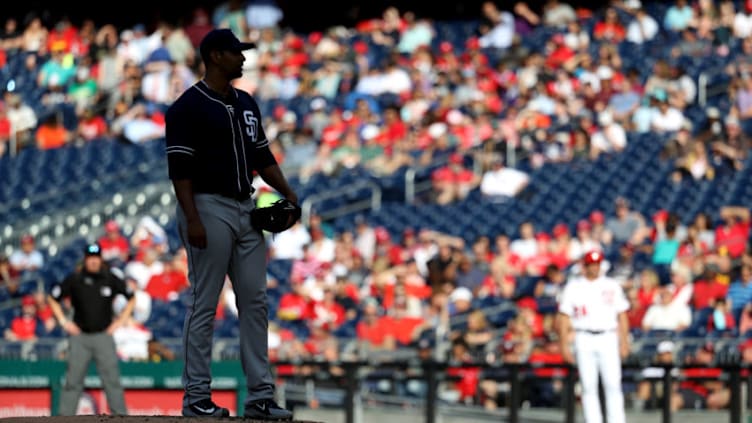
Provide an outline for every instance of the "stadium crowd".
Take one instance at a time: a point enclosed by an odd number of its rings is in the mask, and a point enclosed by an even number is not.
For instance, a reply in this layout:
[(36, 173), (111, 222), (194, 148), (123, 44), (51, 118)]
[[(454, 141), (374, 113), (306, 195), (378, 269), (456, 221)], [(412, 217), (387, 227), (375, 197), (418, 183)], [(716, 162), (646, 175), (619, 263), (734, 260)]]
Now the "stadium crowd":
[[(32, 14), (22, 21), (8, 18), (0, 38), (0, 70), (9, 75), (0, 112), (0, 152), (8, 160), (21, 149), (50, 149), (114, 138), (137, 145), (164, 137), (164, 111), (179, 94), (199, 78), (203, 69), (195, 50), (202, 35), (214, 26), (230, 27), (241, 40), (256, 42), (257, 48), (247, 52), (244, 75), (236, 85), (254, 94), (267, 112), (264, 125), (279, 163), (302, 179), (359, 167), (384, 176), (407, 166), (440, 164), (432, 174), (433, 202), (449, 205), (478, 190), (490, 201), (512, 201), (526, 191), (530, 171), (548, 163), (594, 160), (603, 155), (617, 155), (626, 147), (629, 133), (671, 133), (661, 157), (676, 163), (672, 181), (711, 179), (721, 172), (736, 172), (745, 165), (750, 145), (749, 121), (752, 116), (752, 6), (748, 3), (675, 0), (662, 16), (652, 16), (639, 0), (613, 1), (601, 10), (576, 9), (560, 0), (550, 0), (537, 12), (518, 2), (510, 11), (486, 1), (464, 38), (443, 37), (436, 22), (390, 6), (381, 16), (354, 25), (301, 35), (279, 25), (282, 10), (233, 0), (213, 10), (197, 8), (185, 24), (165, 21), (126, 28), (65, 18), (50, 23)], [(588, 219), (557, 224), (549, 233), (528, 220), (514, 233), (489, 233), (470, 240), (421, 227), (398, 233), (360, 218), (350, 231), (336, 232), (317, 216), (269, 240), (269, 260), (291, 262), (288, 281), (269, 276), (270, 295), (276, 311), (269, 335), (272, 358), (339, 358), (347, 341), (356, 339), (361, 353), (409, 348), (432, 352), (440, 340), (451, 343), (446, 356), (455, 362), (561, 362), (553, 328), (558, 293), (584, 253), (594, 249), (619, 253), (603, 269), (621, 282), (631, 303), (630, 324), (634, 336), (657, 331), (694, 336), (746, 337), (752, 329), (752, 251), (749, 247), (751, 217), (748, 206), (731, 204), (693, 216), (681, 216), (669, 209), (645, 217), (620, 196), (611, 210), (593, 210)], [(178, 302), (189, 284), (184, 250), (170, 251), (165, 230), (146, 216), (132, 234), (125, 235), (114, 221), (105, 223), (100, 241), (105, 259), (122, 273), (138, 296), (133, 320), (117, 338), (122, 360), (170, 359), (171, 353), (148, 334), (152, 304)], [(697, 81), (684, 70), (682, 58), (729, 57), (723, 71), (729, 78), (727, 108), (700, 108)], [(60, 335), (42, 293), (22, 297), (19, 316), (3, 331), (7, 340), (19, 341)], [(443, 398), (495, 408), (505, 401), (501, 388), (478, 369), (462, 368)], [(42, 268), (45, 259), (28, 235), (14, 254), (0, 261), (0, 281), (11, 293), (20, 274)], [(725, 408), (729, 398), (724, 384), (686, 383), (672, 400), (673, 407)], [(674, 47), (649, 69), (625, 66), (619, 51), (671, 39)], [(561, 385), (551, 381), (534, 386), (537, 405), (556, 405)], [(229, 284), (217, 311), (220, 323), (237, 313)], [(512, 314), (489, 315), (484, 309), (511, 304)], [(635, 272), (634, 261), (639, 254), (650, 259), (651, 267)], [(541, 49), (531, 48), (523, 39), (545, 33)], [(634, 396), (644, 403), (652, 394), (641, 385)], [(743, 342), (743, 360), (750, 360), (751, 345)], [(712, 354), (713, 345), (703, 345), (696, 355)], [(658, 354), (678, 353), (664, 344)]]

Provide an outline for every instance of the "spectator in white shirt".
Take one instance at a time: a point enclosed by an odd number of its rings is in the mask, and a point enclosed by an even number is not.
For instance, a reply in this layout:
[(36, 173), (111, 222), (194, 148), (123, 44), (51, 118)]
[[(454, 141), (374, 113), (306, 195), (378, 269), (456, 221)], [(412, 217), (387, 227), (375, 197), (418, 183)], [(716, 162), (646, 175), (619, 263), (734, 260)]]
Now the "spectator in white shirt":
[(661, 132), (674, 132), (680, 130), (685, 121), (685, 117), (679, 110), (669, 105), (666, 92), (662, 90), (658, 90), (654, 95), (657, 101), (657, 107), (651, 119), (651, 127), (654, 131)]
[(510, 244), (510, 251), (521, 259), (523, 260), (534, 257), (538, 254), (538, 242), (535, 237), (535, 229), (533, 223), (529, 221), (525, 221), (519, 225), (519, 238), (513, 240)]
[(293, 227), (274, 236), (271, 242), (271, 257), (274, 259), (286, 260), (301, 259), (304, 257), (304, 246), (308, 244), (311, 240), (311, 236), (308, 230), (302, 222), (297, 222)]
[(482, 48), (494, 48), (505, 49), (509, 48), (512, 44), (515, 32), (515, 27), (514, 16), (508, 12), (499, 10), (495, 3), (491, 1), (485, 1), (482, 5), (482, 11), (484, 19), (486, 23), (480, 27), (481, 35), (478, 40)]
[(657, 34), (659, 29), (659, 25), (655, 19), (643, 9), (639, 8), (635, 13), (634, 19), (628, 24), (626, 37), (627, 41), (637, 44), (641, 44), (654, 38)]
[(496, 155), (491, 162), (491, 168), (483, 174), (480, 185), (480, 190), (483, 196), (489, 200), (503, 202), (516, 196), (530, 183), (530, 178), (528, 174), (520, 170), (504, 166), (503, 157)]
[(21, 248), (13, 252), (9, 257), (9, 265), (17, 272), (32, 272), (37, 270), (43, 266), (44, 262), (43, 254), (36, 249), (34, 237), (28, 234), (21, 237)]
[(659, 297), (657, 302), (649, 307), (642, 321), (643, 330), (663, 330), (680, 331), (686, 329), (691, 323), (691, 308), (686, 304), (677, 303), (672, 301), (673, 297), (669, 287), (661, 287), (659, 293)]
[(618, 152), (623, 151), (627, 143), (626, 131), (619, 123), (614, 121), (612, 112), (608, 109), (600, 113), (598, 118), (601, 129), (592, 135), (591, 140), (591, 157), (595, 158), (602, 153)]
[(559, 0), (547, 0), (543, 7), (543, 22), (545, 26), (564, 27), (570, 22), (577, 20), (576, 12), (572, 6), (567, 3), (560, 2)]
[(147, 285), (151, 277), (164, 271), (164, 264), (159, 259), (159, 252), (153, 247), (146, 247), (143, 253), (142, 261), (132, 261), (125, 266), (124, 271), (126, 277), (131, 278), (137, 282), (139, 289), (143, 290)]

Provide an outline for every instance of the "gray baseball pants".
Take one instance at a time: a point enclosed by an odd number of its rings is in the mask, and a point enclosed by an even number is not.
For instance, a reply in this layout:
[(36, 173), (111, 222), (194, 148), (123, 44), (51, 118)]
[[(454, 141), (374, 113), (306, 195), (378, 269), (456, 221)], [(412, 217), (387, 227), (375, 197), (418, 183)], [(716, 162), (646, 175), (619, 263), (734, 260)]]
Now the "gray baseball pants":
[(84, 383), (91, 360), (95, 361), (97, 372), (103, 385), (111, 415), (127, 415), (127, 411), (124, 398), (124, 392), (120, 380), (119, 362), (113, 337), (105, 332), (91, 334), (83, 333), (79, 335), (70, 337), (67, 364), (67, 372), (63, 388), (61, 393), (58, 414), (65, 416), (75, 415), (80, 397), (84, 388)]
[(189, 297), (183, 332), (184, 368), (182, 379), (185, 390), (183, 400), (184, 407), (211, 396), (211, 359), (215, 314), (226, 275), (230, 278), (235, 293), (239, 317), (239, 326), (242, 367), (246, 377), (247, 391), (247, 402), (273, 398), (275, 387), (268, 360), (268, 310), (266, 290), (266, 246), (264, 236), (250, 226), (250, 212), (256, 206), (252, 198), (240, 201), (218, 195), (201, 193), (194, 196), (196, 206), (207, 235), (207, 246), (204, 250), (193, 247), (187, 242), (187, 225), (184, 213), (178, 205), (177, 214), (179, 233), (187, 251), (190, 284)]

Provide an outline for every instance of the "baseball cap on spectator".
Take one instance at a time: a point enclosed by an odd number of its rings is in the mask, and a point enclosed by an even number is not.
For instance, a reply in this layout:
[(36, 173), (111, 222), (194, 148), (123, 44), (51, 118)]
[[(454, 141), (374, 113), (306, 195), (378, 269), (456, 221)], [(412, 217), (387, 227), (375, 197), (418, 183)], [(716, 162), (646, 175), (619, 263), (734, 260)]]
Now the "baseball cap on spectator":
[(706, 115), (708, 119), (720, 119), (720, 112), (718, 108), (714, 107), (709, 107), (706, 112)]
[(664, 222), (668, 219), (669, 213), (668, 211), (664, 209), (660, 209), (653, 214), (653, 221), (656, 222)]
[(416, 346), (420, 349), (430, 349), (434, 347), (435, 343), (431, 338), (427, 337), (421, 337), (418, 341)]
[(375, 237), (378, 242), (384, 242), (389, 240), (390, 238), (390, 234), (386, 228), (382, 226), (378, 226), (380, 227), (375, 228)]
[(447, 41), (444, 41), (440, 43), (439, 47), (439, 51), (442, 53), (450, 53), (453, 51), (453, 47), (451, 43)]
[(449, 157), (449, 163), (454, 164), (463, 164), (463, 158), (460, 154), (456, 153), (452, 153)]
[(601, 66), (596, 70), (596, 74), (600, 80), (609, 80), (613, 78), (614, 74), (613, 70), (608, 66)]
[(662, 340), (657, 346), (657, 350), (656, 348), (657, 353), (661, 354), (666, 353), (673, 353), (675, 347), (673, 342), (669, 340)]
[(462, 120), (463, 116), (462, 112), (456, 109), (453, 109), (446, 113), (446, 120), (448, 124), (453, 125), (458, 125), (462, 123)]
[(36, 305), (36, 303), (32, 295), (24, 295), (21, 302), (22, 306)]
[(428, 128), (428, 134), (432, 139), (436, 139), (444, 135), (447, 131), (447, 125), (442, 122), (436, 122), (431, 124)]
[(34, 237), (30, 234), (25, 234), (20, 238), (21, 243), (33, 243), (34, 241)]
[(108, 232), (114, 232), (119, 231), (119, 226), (117, 222), (113, 220), (108, 220), (105, 225), (105, 230)]
[(665, 102), (669, 99), (668, 98), (666, 91), (662, 89), (657, 89), (651, 93), (652, 98), (660, 102)]
[(360, 133), (361, 137), (364, 141), (368, 141), (374, 139), (379, 134), (379, 130), (377, 126), (373, 124), (368, 124), (363, 127), (363, 128)]
[(530, 297), (525, 297), (517, 301), (517, 307), (520, 309), (526, 308), (531, 310), (536, 311), (538, 310), (538, 306), (536, 301), (534, 298)]
[(206, 34), (201, 41), (199, 49), (203, 59), (207, 58), (210, 52), (217, 51), (229, 51), (240, 52), (251, 49), (255, 47), (254, 43), (241, 42), (230, 29), (224, 28), (213, 29)]
[(472, 292), (468, 288), (464, 287), (457, 287), (450, 293), (449, 298), (450, 302), (463, 301), (471, 301), (473, 297)]
[(725, 125), (730, 126), (740, 126), (740, 124), (739, 120), (736, 116), (730, 115), (724, 120)]
[(476, 37), (471, 37), (466, 41), (465, 45), (468, 50), (476, 50), (480, 48), (480, 43), (478, 38)]
[(310, 105), (310, 109), (313, 111), (323, 110), (326, 106), (326, 100), (320, 97), (318, 97), (311, 100)]
[(576, 226), (577, 227), (577, 231), (588, 231), (592, 228), (591, 224), (588, 220), (582, 219), (580, 220), (579, 220)]
[(592, 211), (589, 217), (590, 222), (594, 224), (601, 224), (605, 222), (605, 217), (604, 213), (598, 210), (594, 210), (596, 211)]
[(281, 118), (282, 123), (291, 124), (295, 124), (297, 121), (297, 116), (294, 111), (288, 110), (283, 113), (282, 118), (282, 120)]
[(608, 126), (612, 124), (613, 122), (613, 116), (611, 112), (606, 110), (605, 110), (598, 114), (598, 122), (600, 126)]
[(569, 229), (566, 224), (562, 223), (558, 223), (553, 227), (552, 232), (555, 237), (560, 237), (566, 234), (569, 234)]
[(86, 257), (91, 256), (101, 256), (101, 249), (98, 243), (93, 243), (87, 245), (84, 250), (84, 254)]
[(548, 234), (544, 232), (540, 232), (535, 235), (536, 242), (537, 241), (546, 242), (551, 241), (551, 236)]

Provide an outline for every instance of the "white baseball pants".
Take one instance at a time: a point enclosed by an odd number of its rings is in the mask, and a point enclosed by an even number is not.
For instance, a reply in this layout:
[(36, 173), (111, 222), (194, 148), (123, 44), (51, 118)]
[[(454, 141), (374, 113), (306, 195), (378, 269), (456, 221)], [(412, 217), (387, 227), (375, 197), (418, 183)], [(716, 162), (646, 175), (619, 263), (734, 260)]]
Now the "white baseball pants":
[(621, 361), (619, 353), (619, 342), (617, 333), (613, 331), (596, 334), (585, 332), (577, 331), (575, 338), (575, 352), (582, 393), (581, 397), (584, 416), (587, 423), (603, 423), (598, 388), (598, 377), (600, 373), (604, 390), (608, 423), (626, 423), (624, 401), (621, 383)]

